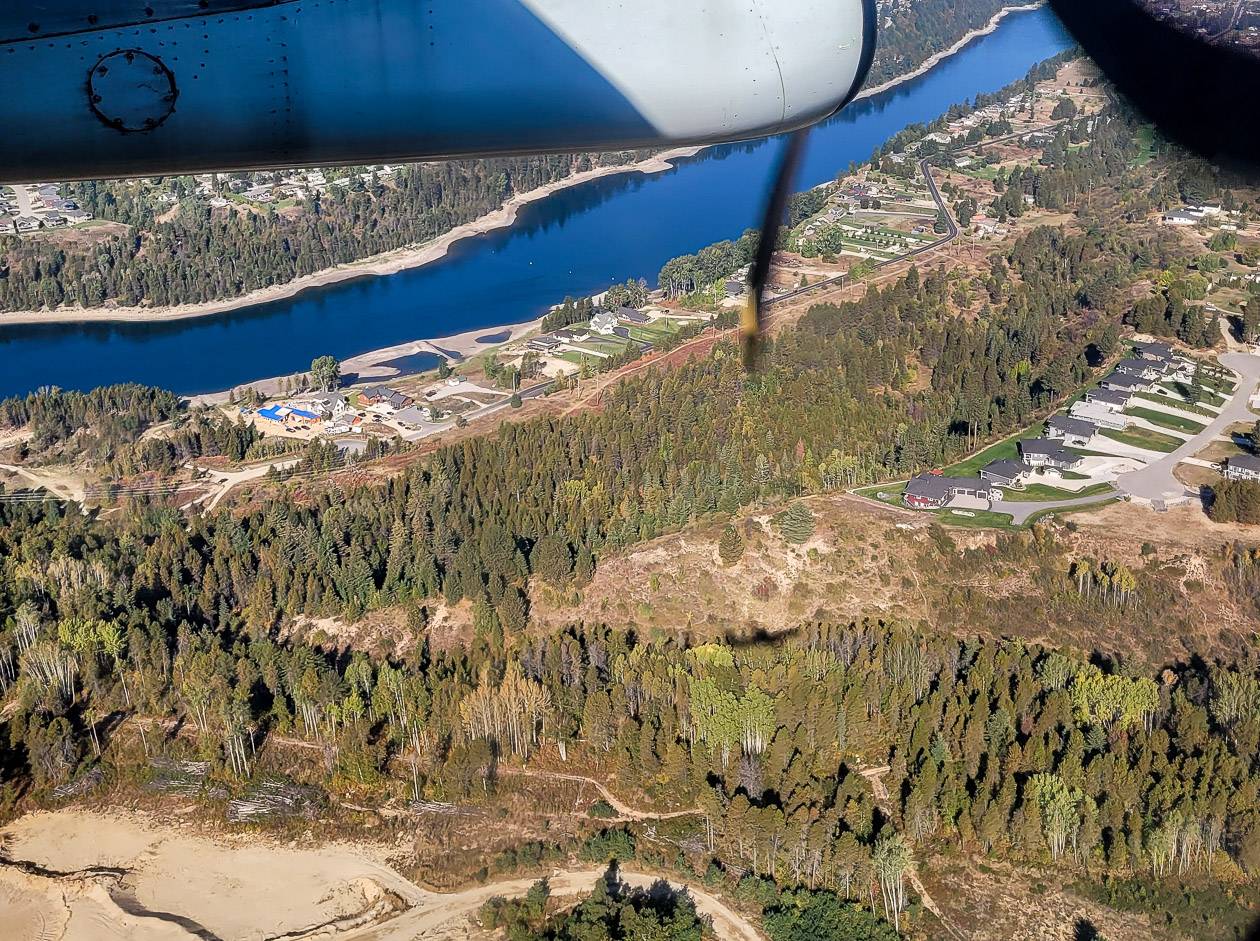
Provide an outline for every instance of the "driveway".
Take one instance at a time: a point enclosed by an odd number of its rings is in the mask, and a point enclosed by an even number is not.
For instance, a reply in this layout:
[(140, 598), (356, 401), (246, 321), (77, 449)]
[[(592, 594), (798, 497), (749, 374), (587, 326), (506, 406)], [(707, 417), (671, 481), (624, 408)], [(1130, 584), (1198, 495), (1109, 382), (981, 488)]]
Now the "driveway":
[(1154, 460), (1144, 469), (1121, 475), (1117, 478), (1117, 487), (1138, 499), (1150, 501), (1179, 498), (1185, 491), (1184, 485), (1174, 477), (1173, 472), (1178, 463), (1206, 447), (1212, 440), (1225, 433), (1225, 429), (1236, 422), (1252, 422), (1257, 417), (1249, 409), (1249, 401), (1260, 379), (1260, 356), (1243, 353), (1231, 353), (1220, 356), (1221, 363), (1239, 375), (1236, 391), (1216, 417), (1202, 431), (1173, 451)]
[(1022, 525), (1034, 514), (1047, 510), (1074, 508), (1106, 503), (1117, 498), (1115, 492), (1107, 494), (1095, 494), (1091, 496), (1051, 501), (1017, 501), (1007, 499), (993, 502), (991, 508), (995, 513), (1011, 513), (1013, 525)]

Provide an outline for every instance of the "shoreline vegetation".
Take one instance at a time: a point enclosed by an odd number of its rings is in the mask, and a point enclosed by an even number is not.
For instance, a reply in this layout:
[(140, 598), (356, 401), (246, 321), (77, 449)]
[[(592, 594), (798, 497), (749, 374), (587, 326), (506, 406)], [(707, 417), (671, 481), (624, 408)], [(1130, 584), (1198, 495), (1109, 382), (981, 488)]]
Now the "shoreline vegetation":
[[(50, 311), (28, 310), (0, 314), (0, 327), (11, 325), (163, 322), (212, 316), (288, 299), (310, 290), (365, 277), (386, 276), (431, 264), (444, 258), (456, 241), (512, 226), (521, 207), (571, 187), (616, 174), (636, 172), (649, 175), (671, 169), (674, 161), (697, 155), (709, 147), (702, 145), (674, 148), (633, 164), (593, 168), (514, 196), (497, 209), (425, 243), (396, 249), (236, 297), (202, 303), (158, 307), (62, 308)], [(1044, 5), (1044, 0), (1002, 8), (983, 26), (968, 32), (950, 46), (931, 55), (916, 68), (876, 86), (861, 90), (854, 101), (872, 97), (923, 75), (977, 39), (994, 32), (1007, 14), (1030, 11)], [(412, 353), (432, 343), (442, 343), (441, 339), (420, 339), (390, 349)], [(492, 325), (470, 332), (479, 334), (505, 328)], [(372, 351), (353, 358), (360, 360), (386, 351)]]

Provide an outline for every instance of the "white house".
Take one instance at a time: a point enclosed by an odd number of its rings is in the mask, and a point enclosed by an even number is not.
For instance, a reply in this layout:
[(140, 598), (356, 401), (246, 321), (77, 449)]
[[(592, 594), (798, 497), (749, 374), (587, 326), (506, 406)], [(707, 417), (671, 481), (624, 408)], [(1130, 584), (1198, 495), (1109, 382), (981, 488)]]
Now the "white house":
[(1222, 464), (1224, 476), (1231, 480), (1241, 480), (1260, 481), (1260, 456), (1245, 454), (1228, 457)]
[(1070, 410), (1070, 417), (1099, 426), (1121, 431), (1129, 425), (1129, 418), (1119, 411), (1115, 411), (1099, 402), (1082, 400), (1074, 403)]
[(337, 419), (344, 415), (349, 408), (348, 402), (345, 396), (336, 392), (321, 392), (310, 397), (309, 402), (311, 409), (325, 419)]
[(605, 309), (600, 309), (591, 320), (591, 329), (596, 333), (603, 335), (612, 335), (618, 325), (618, 320), (615, 314)]

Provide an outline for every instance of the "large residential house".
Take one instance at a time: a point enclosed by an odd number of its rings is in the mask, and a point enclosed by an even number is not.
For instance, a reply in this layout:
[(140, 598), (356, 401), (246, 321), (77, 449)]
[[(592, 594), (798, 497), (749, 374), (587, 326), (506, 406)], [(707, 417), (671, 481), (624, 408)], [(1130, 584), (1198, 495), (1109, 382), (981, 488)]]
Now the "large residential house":
[(1024, 480), (1032, 474), (1032, 468), (1026, 463), (1020, 460), (1008, 459), (999, 459), (991, 462), (979, 470), (979, 477), (997, 486), (1010, 487), (1021, 486)]
[(1046, 438), (1058, 440), (1069, 446), (1087, 447), (1097, 430), (1097, 426), (1091, 422), (1063, 415), (1054, 415), (1046, 422)]
[(314, 394), (308, 400), (312, 410), (316, 412), (325, 419), (338, 419), (349, 409), (348, 401), (346, 397), (340, 393), (329, 391)]
[(382, 385), (369, 386), (361, 392), (362, 397), (368, 404), (385, 404), (396, 410), (404, 408), (412, 404), (414, 400), (406, 394)]
[(1058, 441), (1044, 439), (1025, 439), (1017, 443), (1022, 461), (1033, 468), (1046, 467), (1062, 470), (1074, 469), (1082, 463), (1084, 457), (1066, 450)]
[(1069, 413), (1072, 418), (1098, 426), (1117, 430), (1121, 430), (1127, 427), (1130, 419), (1120, 411), (1113, 409), (1102, 402), (1091, 400), (1079, 400), (1071, 406)]
[(1175, 357), (1169, 344), (1154, 342), (1135, 342), (1133, 346), (1135, 355), (1141, 358), (1159, 362), (1169, 362)]
[(647, 315), (632, 307), (623, 306), (616, 310), (616, 316), (619, 321), (636, 325), (643, 325), (649, 323), (651, 318)]
[(1121, 411), (1128, 406), (1132, 398), (1129, 392), (1111, 389), (1095, 388), (1087, 391), (1084, 396), (1085, 402), (1110, 411), (1117, 412)]
[(1116, 364), (1116, 371), (1133, 375), (1149, 380), (1155, 380), (1164, 374), (1165, 369), (1163, 364), (1143, 358), (1126, 358)]
[(1226, 478), (1232, 480), (1239, 480), (1260, 481), (1260, 456), (1247, 454), (1228, 457), (1223, 463), (1223, 473)]
[(1101, 386), (1106, 389), (1125, 392), (1146, 391), (1150, 385), (1148, 381), (1138, 376), (1129, 373), (1119, 372), (1113, 372), (1101, 380)]
[(600, 309), (592, 318), (590, 323), (592, 331), (605, 336), (612, 335), (615, 331), (618, 324), (618, 320), (615, 314), (608, 310), (604, 309)]
[(994, 493), (992, 485), (980, 477), (951, 477), (938, 474), (920, 474), (909, 481), (903, 494), (903, 502), (908, 506), (919, 509), (933, 509), (943, 507), (959, 495), (972, 496), (982, 499), (993, 499)]
[(538, 337), (531, 339), (526, 343), (527, 348), (534, 351), (547, 353), (552, 352), (561, 346), (563, 342), (560, 338), (552, 335), (543, 335)]

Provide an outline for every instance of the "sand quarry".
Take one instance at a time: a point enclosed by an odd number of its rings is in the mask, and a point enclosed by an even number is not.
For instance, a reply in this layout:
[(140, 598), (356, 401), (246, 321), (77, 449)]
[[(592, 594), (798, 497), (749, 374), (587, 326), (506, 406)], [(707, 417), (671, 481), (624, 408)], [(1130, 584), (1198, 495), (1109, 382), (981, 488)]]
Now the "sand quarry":
[[(385, 862), (390, 848), (379, 844), (281, 845), (251, 830), (206, 836), (177, 821), (166, 822), (125, 812), (104, 813), (68, 809), (28, 814), (0, 831), (0, 936), (6, 941), (189, 941), (300, 941), (335, 938), (339, 941), (414, 941), (418, 939), (470, 939), (484, 936), (472, 920), (481, 905), (494, 896), (524, 894), (536, 877), (505, 881), (445, 895), (427, 891), (405, 879)], [(725, 941), (759, 941), (760, 935), (749, 923), (712, 896), (689, 886), (700, 912), (712, 919), (716, 934)], [(586, 868), (551, 873), (553, 896), (571, 896), (588, 892), (603, 870)], [(654, 880), (650, 875), (622, 872), (626, 882), (645, 886)]]

